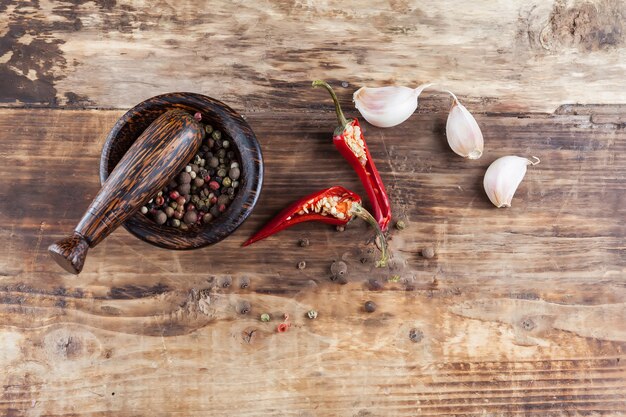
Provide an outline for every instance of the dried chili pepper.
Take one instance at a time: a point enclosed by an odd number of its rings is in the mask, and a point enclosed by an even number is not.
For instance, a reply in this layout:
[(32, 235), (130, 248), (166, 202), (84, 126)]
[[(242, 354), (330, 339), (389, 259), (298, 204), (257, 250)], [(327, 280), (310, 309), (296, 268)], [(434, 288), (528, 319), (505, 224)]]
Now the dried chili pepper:
[(313, 87), (323, 87), (329, 92), (333, 100), (339, 125), (333, 133), (333, 141), (337, 149), (350, 164), (356, 172), (366, 190), (372, 206), (374, 217), (383, 231), (387, 230), (388, 225), (391, 219), (391, 207), (382, 180), (371, 156), (360, 127), (358, 119), (347, 120), (342, 111), (336, 95), (329, 84), (321, 80), (313, 81)]
[(361, 204), (361, 197), (355, 193), (340, 186), (334, 186), (309, 195), (293, 203), (286, 208), (247, 241), (242, 246), (247, 246), (257, 241), (261, 240), (286, 228), (305, 221), (318, 221), (335, 225), (345, 225), (356, 216), (366, 221), (376, 229), (381, 242), (381, 259), (376, 265), (381, 267), (386, 265), (387, 258), (385, 238), (378, 224), (374, 218)]

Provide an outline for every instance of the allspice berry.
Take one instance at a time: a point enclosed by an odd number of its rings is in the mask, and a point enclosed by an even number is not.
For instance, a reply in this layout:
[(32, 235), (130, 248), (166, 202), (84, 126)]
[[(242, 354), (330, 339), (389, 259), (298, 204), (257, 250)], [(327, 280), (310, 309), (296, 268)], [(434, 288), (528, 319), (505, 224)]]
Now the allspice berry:
[(190, 210), (192, 211), (187, 211), (184, 216), (183, 219), (184, 222), (189, 225), (191, 224), (195, 224), (197, 221), (197, 212), (194, 210)]
[(377, 307), (375, 303), (372, 301), (368, 301), (364, 303), (364, 308), (366, 312), (371, 313), (375, 311)]
[(187, 172), (183, 172), (179, 175), (178, 180), (179, 184), (189, 184), (191, 181), (191, 175)]

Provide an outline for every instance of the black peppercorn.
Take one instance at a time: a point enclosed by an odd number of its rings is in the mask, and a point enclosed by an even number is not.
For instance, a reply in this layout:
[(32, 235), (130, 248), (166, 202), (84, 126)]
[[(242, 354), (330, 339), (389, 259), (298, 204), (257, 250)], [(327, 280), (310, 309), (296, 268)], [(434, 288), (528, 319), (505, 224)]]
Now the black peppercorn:
[(366, 312), (371, 313), (375, 311), (377, 307), (375, 303), (372, 301), (368, 301), (364, 303), (364, 308)]

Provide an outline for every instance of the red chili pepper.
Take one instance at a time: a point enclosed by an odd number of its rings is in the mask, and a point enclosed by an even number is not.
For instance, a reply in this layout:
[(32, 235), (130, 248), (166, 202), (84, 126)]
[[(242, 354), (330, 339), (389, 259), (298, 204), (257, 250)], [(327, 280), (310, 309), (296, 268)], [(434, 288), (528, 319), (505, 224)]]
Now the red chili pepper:
[(334, 186), (309, 195), (293, 203), (286, 208), (242, 245), (246, 246), (263, 239), (293, 225), (307, 221), (318, 221), (334, 225), (345, 225), (355, 217), (363, 219), (376, 229), (381, 245), (381, 259), (376, 266), (385, 266), (387, 261), (386, 240), (378, 224), (374, 218), (361, 204), (361, 197), (355, 193), (340, 186)]
[(366, 190), (372, 206), (374, 216), (383, 231), (387, 230), (391, 217), (391, 210), (388, 196), (385, 190), (382, 180), (369, 151), (357, 119), (346, 120), (336, 96), (330, 85), (320, 79), (313, 82), (313, 87), (323, 87), (330, 93), (334, 103), (339, 125), (333, 133), (333, 142), (338, 150), (354, 169)]

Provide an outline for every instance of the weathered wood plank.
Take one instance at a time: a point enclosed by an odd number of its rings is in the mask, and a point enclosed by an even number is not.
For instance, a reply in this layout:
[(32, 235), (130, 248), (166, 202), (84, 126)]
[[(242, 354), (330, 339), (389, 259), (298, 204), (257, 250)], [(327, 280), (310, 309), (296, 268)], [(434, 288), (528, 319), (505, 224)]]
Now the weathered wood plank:
[[(365, 125), (371, 149), (391, 193), (394, 213), (410, 222), (406, 231), (391, 230), (392, 267), (387, 271), (372, 268), (372, 233), (360, 222), (339, 233), (326, 226), (304, 224), (242, 250), (238, 245), (294, 197), (338, 182), (361, 193), (361, 185), (331, 145), (332, 113), (251, 114), (246, 117), (262, 142), (267, 170), (265, 185), (256, 213), (230, 238), (213, 247), (191, 252), (172, 252), (151, 247), (119, 229), (93, 251), (80, 277), (63, 273), (45, 254), (46, 246), (72, 228), (98, 189), (97, 166), (103, 138), (122, 111), (0, 110), (0, 234), (6, 242), (0, 258), (0, 415), (210, 415), (353, 416), (588, 415), (618, 416), (626, 413), (626, 285), (626, 227), (622, 219), (626, 218), (626, 136), (619, 106), (562, 106), (557, 113), (476, 114), (485, 136), (486, 153), (479, 161), (465, 161), (448, 151), (442, 133), (446, 113), (418, 113), (398, 128), (382, 130)], [(509, 210), (493, 209), (482, 190), (482, 173), (493, 159), (508, 153), (540, 156), (543, 163), (530, 169)], [(347, 285), (328, 281), (329, 262), (342, 258), (350, 265)], [(283, 312), (291, 315), (291, 331), (279, 335), (273, 330)], [(242, 299), (252, 303), (251, 316), (240, 316), (235, 310)], [(432, 261), (420, 257), (420, 249), (433, 244), (438, 254)], [(361, 308), (366, 299), (377, 302), (377, 312), (367, 315)], [(278, 318), (268, 325), (255, 318), (264, 311)], [(237, 282), (245, 275), (251, 279), (250, 288), (240, 289)], [(320, 311), (315, 321), (304, 318), (311, 307)], [(312, 246), (300, 249), (298, 238), (309, 237)], [(295, 268), (300, 259), (308, 262), (304, 272)], [(377, 290), (370, 280), (378, 279), (383, 287)], [(387, 282), (392, 275), (400, 275), (400, 282)], [(230, 276), (232, 287), (221, 287)]]
[[(376, 0), (350, 5), (343, 1), (274, 1), (268, 2), (214, 1), (208, 5), (189, 0), (140, 2), (125, 0), (70, 1), (32, 0), (6, 0), (0, 3), (0, 106), (44, 105), (50, 106), (127, 108), (155, 94), (176, 91), (196, 91), (224, 100), (241, 111), (310, 110), (313, 103), (328, 102), (310, 91), (310, 79), (321, 78), (348, 82), (350, 92), (363, 84), (374, 85), (393, 83), (413, 85), (426, 81), (437, 82), (489, 110), (508, 111), (531, 110), (552, 111), (562, 103), (623, 103), (624, 66), (626, 62), (626, 3), (620, 0), (562, 0), (547, 2), (541, 0), (506, 2), (453, 0), (427, 3), (403, 0)], [(425, 98), (424, 106), (434, 105)]]

